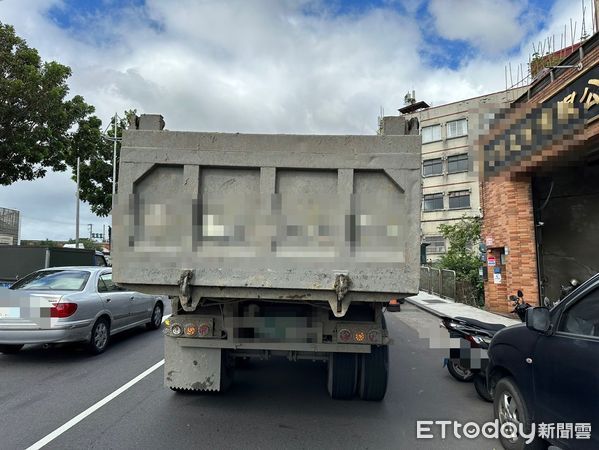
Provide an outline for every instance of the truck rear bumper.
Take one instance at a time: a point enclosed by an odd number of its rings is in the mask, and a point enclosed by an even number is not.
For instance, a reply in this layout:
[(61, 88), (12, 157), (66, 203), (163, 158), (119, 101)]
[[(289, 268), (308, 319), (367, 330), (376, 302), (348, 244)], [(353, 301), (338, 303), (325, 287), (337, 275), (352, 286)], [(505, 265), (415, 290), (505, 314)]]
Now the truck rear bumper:
[[(371, 353), (371, 345), (353, 344), (315, 343), (293, 343), (277, 342), (273, 343), (257, 342), (239, 342), (215, 339), (174, 338), (179, 347), (204, 348), (242, 350), (261, 350), (284, 351), (318, 352), (316, 353), (329, 352), (364, 353)], [(391, 343), (388, 341), (383, 344)]]

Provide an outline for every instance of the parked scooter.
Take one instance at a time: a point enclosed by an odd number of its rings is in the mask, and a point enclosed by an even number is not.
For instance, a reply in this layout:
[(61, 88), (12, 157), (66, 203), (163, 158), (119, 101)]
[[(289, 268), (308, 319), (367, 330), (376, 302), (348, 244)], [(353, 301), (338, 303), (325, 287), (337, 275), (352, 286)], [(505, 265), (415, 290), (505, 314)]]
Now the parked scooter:
[(526, 302), (523, 297), (523, 292), (519, 289), (516, 296), (512, 295), (509, 298), (514, 308), (511, 312), (516, 314), (522, 322), (525, 322), (526, 310), (532, 306)]
[[(442, 319), (441, 326), (447, 329), (451, 338), (460, 338), (460, 348), (450, 348), (450, 354), (444, 363), (447, 367), (450, 374), (457, 380), (463, 382), (474, 381), (476, 391), (485, 401), (492, 401), (492, 397), (486, 387), (486, 369), (488, 361), (487, 350), (492, 338), (500, 330), (506, 325), (482, 322), (477, 320), (464, 317), (446, 317)], [(521, 321), (525, 321), (526, 310), (532, 306), (524, 300), (522, 291), (518, 289), (517, 294), (509, 297), (513, 307), (512, 313), (516, 313)]]

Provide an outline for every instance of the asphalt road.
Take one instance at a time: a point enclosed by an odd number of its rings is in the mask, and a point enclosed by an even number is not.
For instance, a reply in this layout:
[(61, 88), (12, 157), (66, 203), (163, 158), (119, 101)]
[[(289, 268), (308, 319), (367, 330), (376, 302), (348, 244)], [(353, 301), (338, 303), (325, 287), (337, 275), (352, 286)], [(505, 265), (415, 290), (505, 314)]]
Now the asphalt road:
[[(388, 392), (382, 403), (330, 400), (326, 390), (325, 365), (321, 363), (276, 360), (251, 363), (249, 367), (236, 372), (234, 386), (225, 394), (177, 394), (163, 387), (163, 367), (158, 369), (54, 439), (43, 448), (56, 449), (202, 448), (371, 449), (501, 449), (499, 442), (480, 438), (476, 440), (452, 438), (440, 439), (440, 429), (435, 429), (436, 438), (432, 440), (416, 440), (416, 420), (458, 420), (462, 423), (473, 421), (481, 424), (492, 419), (492, 405), (479, 400), (472, 385), (455, 382), (441, 365), (445, 351), (429, 349), (429, 341), (420, 338), (418, 332), (438, 327), (438, 319), (406, 303), (401, 312), (387, 313), (389, 330), (395, 342), (390, 351), (390, 379)], [(26, 449), (163, 359), (162, 333), (139, 328), (114, 338), (111, 346), (103, 355), (92, 357), (72, 346), (47, 349), (31, 346), (16, 355), (0, 355), (0, 449)]]

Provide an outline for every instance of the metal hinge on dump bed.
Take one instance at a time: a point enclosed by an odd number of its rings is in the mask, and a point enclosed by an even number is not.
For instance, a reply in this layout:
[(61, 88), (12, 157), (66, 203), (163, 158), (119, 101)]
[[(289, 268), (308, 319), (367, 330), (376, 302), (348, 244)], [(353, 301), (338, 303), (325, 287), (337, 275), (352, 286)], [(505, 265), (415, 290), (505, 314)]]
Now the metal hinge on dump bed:
[(336, 301), (330, 301), (330, 305), (333, 312), (336, 317), (340, 317), (344, 316), (349, 306), (350, 301), (348, 299), (344, 300), (348, 292), (351, 285), (351, 279), (347, 273), (336, 273), (335, 278), (334, 287), (336, 294)]
[(187, 311), (191, 311), (195, 310), (195, 305), (192, 306), (191, 293), (191, 281), (194, 275), (193, 270), (184, 270), (181, 274), (178, 282), (179, 288), (179, 300), (182, 307)]
[[(349, 307), (350, 301), (345, 297), (349, 291), (352, 281), (347, 273), (335, 273), (335, 281), (333, 286), (336, 293), (336, 299), (329, 300), (332, 311), (336, 317), (343, 317)], [(194, 302), (192, 298), (191, 285), (191, 281), (194, 276), (193, 270), (186, 269), (182, 271), (178, 281), (179, 291), (179, 301), (184, 310), (190, 312), (195, 311), (196, 307), (199, 302), (199, 298)]]
[(335, 280), (334, 286), (337, 296), (337, 313), (342, 313), (342, 301), (349, 289), (351, 281), (348, 275), (340, 273), (336, 275)]

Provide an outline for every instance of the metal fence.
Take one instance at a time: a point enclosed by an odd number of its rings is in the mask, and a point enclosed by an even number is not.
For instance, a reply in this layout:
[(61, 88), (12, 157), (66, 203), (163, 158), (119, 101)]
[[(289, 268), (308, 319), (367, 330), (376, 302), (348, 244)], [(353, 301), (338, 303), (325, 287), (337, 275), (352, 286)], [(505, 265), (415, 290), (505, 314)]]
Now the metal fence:
[(420, 273), (420, 289), (429, 293), (437, 295), (444, 298), (456, 299), (456, 272), (452, 270), (434, 268), (427, 266), (421, 266)]

